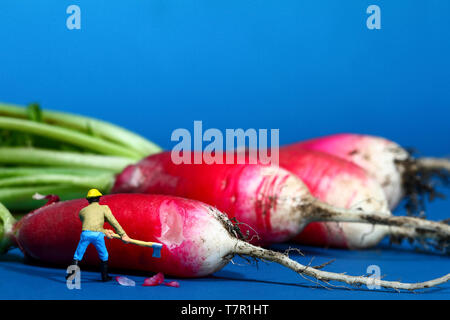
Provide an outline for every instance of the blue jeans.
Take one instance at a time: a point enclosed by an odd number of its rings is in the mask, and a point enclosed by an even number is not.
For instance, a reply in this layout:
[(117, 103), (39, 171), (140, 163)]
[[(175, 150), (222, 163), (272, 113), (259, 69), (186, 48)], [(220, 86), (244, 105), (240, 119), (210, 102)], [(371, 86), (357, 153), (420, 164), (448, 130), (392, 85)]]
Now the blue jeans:
[(102, 262), (108, 260), (108, 253), (106, 248), (104, 239), (105, 235), (101, 232), (89, 231), (82, 231), (79, 243), (75, 252), (73, 259), (81, 261), (88, 246), (92, 243), (95, 247)]

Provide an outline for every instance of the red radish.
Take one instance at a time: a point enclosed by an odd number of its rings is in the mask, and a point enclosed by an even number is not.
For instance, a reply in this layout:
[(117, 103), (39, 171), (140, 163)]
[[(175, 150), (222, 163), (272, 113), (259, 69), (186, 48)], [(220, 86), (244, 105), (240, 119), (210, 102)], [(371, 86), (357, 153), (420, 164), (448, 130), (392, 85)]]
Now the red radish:
[[(154, 258), (148, 248), (130, 245), (114, 239), (107, 243), (110, 254), (110, 266), (123, 269), (131, 269), (155, 272), (162, 272), (181, 277), (198, 277), (210, 274), (220, 269), (230, 261), (234, 255), (245, 255), (259, 259), (276, 262), (304, 276), (309, 276), (326, 283), (330, 281), (339, 281), (352, 285), (371, 285), (376, 284), (387, 288), (412, 290), (432, 287), (450, 280), (450, 274), (426, 282), (410, 284), (373, 279), (363, 276), (352, 276), (324, 271), (317, 268), (303, 265), (291, 259), (285, 254), (257, 247), (239, 239), (236, 226), (222, 213), (209, 205), (193, 200), (161, 195), (119, 194), (102, 197), (101, 203), (108, 205), (130, 236), (148, 241), (157, 241), (163, 244), (161, 258)], [(52, 263), (66, 265), (70, 262), (81, 231), (81, 223), (78, 217), (79, 210), (88, 204), (85, 199), (80, 199), (50, 204), (34, 211), (15, 224), (12, 217), (5, 207), (0, 206), (0, 216), (3, 221), (3, 247), (14, 244), (20, 247), (26, 256)], [(99, 262), (96, 254), (88, 248), (84, 263), (95, 265)]]
[[(255, 243), (263, 245), (288, 240), (300, 233), (307, 224), (318, 221), (351, 222), (391, 225), (382, 229), (384, 236), (391, 235), (413, 238), (431, 237), (441, 245), (445, 245), (449, 241), (450, 229), (448, 225), (410, 217), (391, 217), (388, 212), (365, 213), (358, 209), (342, 209), (331, 206), (313, 197), (304, 183), (293, 174), (281, 168), (259, 164), (176, 164), (172, 161), (170, 152), (165, 152), (145, 158), (135, 165), (128, 166), (117, 178), (112, 191), (116, 193), (130, 192), (135, 193), (153, 193), (166, 194), (198, 200), (214, 206), (226, 214), (242, 223), (241, 227), (246, 234), (255, 231), (260, 238)], [(355, 247), (367, 247), (363, 237)], [(373, 245), (373, 240), (369, 237), (369, 245)], [(429, 232), (422, 233), (423, 229)]]
[(428, 194), (432, 197), (436, 194), (430, 182), (430, 177), (437, 176), (447, 179), (450, 171), (450, 163), (449, 159), (429, 158), (413, 158), (409, 152), (397, 144), (384, 138), (367, 135), (353, 134), (336, 134), (305, 141), (282, 147), (282, 150), (291, 150), (300, 148), (325, 152), (353, 162), (367, 171), (383, 187), (391, 209), (395, 207), (403, 197), (407, 196), (409, 200), (407, 207), (411, 213), (423, 209), (420, 198)]
[[(362, 168), (350, 162), (326, 153), (295, 148), (296, 149), (280, 149), (279, 160), (280, 166), (296, 175), (306, 184), (313, 196), (331, 205), (342, 208), (359, 208), (365, 212), (378, 212), (387, 216), (390, 214), (383, 190)], [(370, 247), (376, 245), (386, 234), (385, 226), (374, 226), (369, 224), (357, 223), (315, 222), (310, 224), (294, 239), (298, 242), (311, 245), (326, 246), (345, 248), (353, 248)]]

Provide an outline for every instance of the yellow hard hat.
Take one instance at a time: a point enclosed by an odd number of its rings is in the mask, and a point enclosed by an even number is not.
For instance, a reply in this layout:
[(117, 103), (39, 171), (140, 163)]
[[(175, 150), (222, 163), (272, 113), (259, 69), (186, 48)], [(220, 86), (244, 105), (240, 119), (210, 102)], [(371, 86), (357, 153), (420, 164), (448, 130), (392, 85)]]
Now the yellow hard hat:
[(87, 194), (87, 198), (99, 197), (103, 195), (98, 191), (100, 190), (94, 189), (90, 189)]

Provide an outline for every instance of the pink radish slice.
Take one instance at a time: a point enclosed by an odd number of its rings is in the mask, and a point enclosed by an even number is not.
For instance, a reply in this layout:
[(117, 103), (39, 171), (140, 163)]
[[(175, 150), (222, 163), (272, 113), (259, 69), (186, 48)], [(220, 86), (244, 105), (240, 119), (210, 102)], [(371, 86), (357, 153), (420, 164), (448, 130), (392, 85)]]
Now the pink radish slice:
[(172, 287), (177, 287), (177, 289), (180, 285), (179, 282), (175, 281), (171, 281), (169, 282), (165, 282), (164, 285)]
[(160, 272), (155, 275), (156, 276), (150, 277), (145, 279), (144, 282), (143, 286), (156, 286), (162, 284), (164, 281), (164, 274), (161, 272)]

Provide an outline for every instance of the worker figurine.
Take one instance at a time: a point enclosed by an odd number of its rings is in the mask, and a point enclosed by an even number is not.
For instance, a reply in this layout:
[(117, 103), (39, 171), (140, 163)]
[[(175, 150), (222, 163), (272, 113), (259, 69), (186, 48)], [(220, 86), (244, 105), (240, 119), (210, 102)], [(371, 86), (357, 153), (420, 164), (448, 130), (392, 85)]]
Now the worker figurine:
[[(116, 231), (124, 242), (127, 243), (131, 240), (114, 217), (110, 209), (107, 205), (100, 205), (99, 201), (102, 195), (97, 189), (90, 189), (86, 198), (90, 204), (79, 211), (79, 217), (82, 223), (82, 231), (78, 245), (74, 255), (72, 265), (78, 266), (78, 264), (82, 259), (89, 244), (93, 244), (97, 250), (101, 263), (101, 273), (102, 281), (108, 281), (112, 279), (108, 274), (108, 253), (105, 244), (104, 237), (111, 239), (114, 233), (112, 230), (104, 229), (103, 226), (106, 220)], [(70, 274), (66, 276), (67, 280), (71, 274)]]

